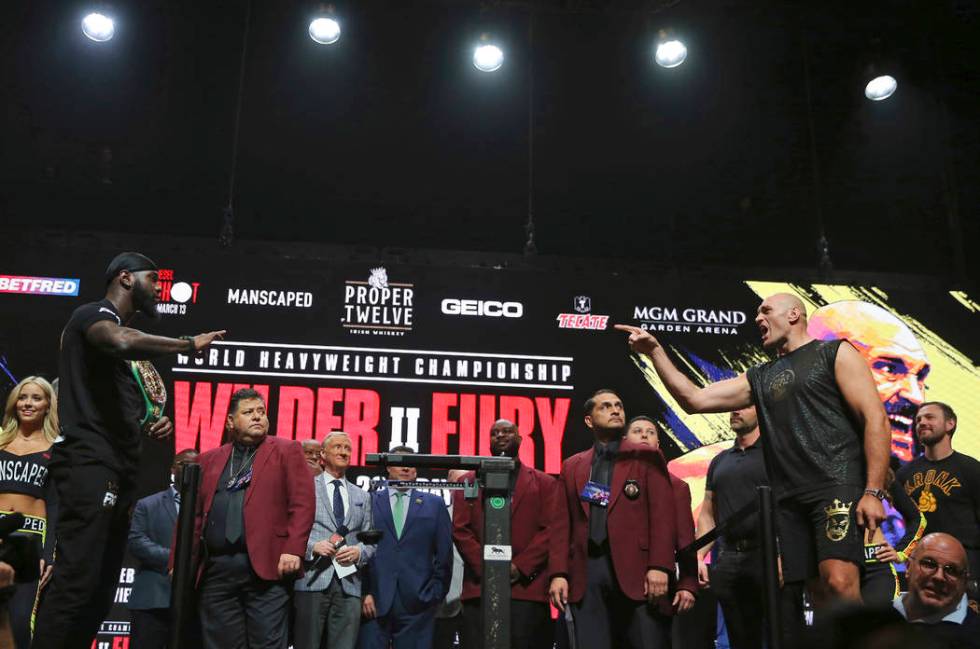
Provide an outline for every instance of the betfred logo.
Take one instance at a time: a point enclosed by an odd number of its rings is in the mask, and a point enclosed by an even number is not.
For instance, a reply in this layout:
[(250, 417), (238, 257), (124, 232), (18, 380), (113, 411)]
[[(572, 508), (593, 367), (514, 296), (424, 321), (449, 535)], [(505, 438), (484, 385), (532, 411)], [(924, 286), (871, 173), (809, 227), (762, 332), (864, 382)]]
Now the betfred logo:
[(349, 280), (345, 281), (344, 304), (344, 315), (341, 319), (342, 324), (350, 333), (360, 335), (403, 336), (412, 329), (414, 312), (414, 284), (389, 282), (386, 269), (381, 267), (371, 269), (368, 280)]
[(161, 286), (161, 296), (157, 308), (158, 313), (166, 315), (183, 315), (187, 313), (187, 304), (197, 304), (201, 283), (194, 281), (188, 281), (183, 277), (178, 278), (173, 269), (159, 269), (158, 274), (159, 282)]
[(23, 276), (17, 276), (0, 274), (0, 293), (65, 296), (77, 296), (81, 280), (72, 278), (58, 278)]
[(573, 301), (573, 309), (576, 313), (562, 313), (558, 314), (557, 319), (559, 328), (568, 329), (595, 330), (606, 330), (608, 326), (609, 315), (591, 315), (591, 298), (587, 296), (576, 296)]
[(441, 301), (442, 314), (458, 316), (473, 316), (499, 318), (522, 318), (524, 311), (523, 303), (517, 302), (505, 302), (489, 300), (447, 298)]

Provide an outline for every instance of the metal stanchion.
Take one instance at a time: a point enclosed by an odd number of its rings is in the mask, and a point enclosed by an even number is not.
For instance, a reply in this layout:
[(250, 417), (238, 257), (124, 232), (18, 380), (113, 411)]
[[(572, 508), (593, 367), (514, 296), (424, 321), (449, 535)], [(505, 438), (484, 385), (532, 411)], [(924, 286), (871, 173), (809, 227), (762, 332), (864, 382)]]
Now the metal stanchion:
[(766, 618), (765, 634), (768, 649), (781, 649), (782, 633), (779, 580), (778, 575), (778, 552), (776, 542), (776, 536), (772, 493), (770, 488), (766, 486), (757, 487), (759, 508), (759, 528), (762, 551), (762, 565)]
[(512, 557), (511, 534), (511, 510), (510, 475), (513, 463), (485, 462), (478, 471), (478, 477), (483, 486), (484, 535), (483, 539), (484, 553), (482, 567), (483, 573), (482, 596), (483, 649), (508, 649), (511, 645), (511, 593), (510, 570)]
[(169, 644), (170, 649), (180, 649), (182, 645), (182, 637), (189, 618), (195, 613), (192, 605), (193, 573), (192, 553), (193, 547), (193, 536), (195, 528), (195, 513), (201, 474), (200, 466), (196, 464), (188, 464), (183, 466), (181, 473), (180, 496), (180, 507), (175, 538), (174, 558), (171, 595), (172, 622), (170, 631)]

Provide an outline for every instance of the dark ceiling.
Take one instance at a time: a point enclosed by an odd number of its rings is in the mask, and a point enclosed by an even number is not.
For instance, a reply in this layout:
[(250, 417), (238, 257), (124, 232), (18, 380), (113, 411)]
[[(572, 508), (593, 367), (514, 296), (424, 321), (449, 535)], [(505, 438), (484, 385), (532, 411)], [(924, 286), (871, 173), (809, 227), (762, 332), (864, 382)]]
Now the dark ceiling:
[[(338, 45), (318, 46), (305, 34), (314, 3), (252, 0), (234, 197), (236, 237), (245, 239), (515, 252), (524, 250), (529, 188), (529, 108), (533, 132), (533, 211), (540, 254), (641, 259), (675, 266), (816, 267), (822, 222), (835, 268), (934, 275), (959, 283), (980, 275), (975, 245), (980, 242), (980, 74), (980, 2), (940, 0), (844, 3), (709, 0), (670, 2), (336, 2), (344, 33)], [(86, 2), (6, 2), (0, 66), (4, 90), (0, 216), (8, 225), (218, 236), (228, 189), (246, 0), (114, 2), (118, 35), (103, 45), (85, 40), (78, 27)], [(660, 69), (652, 61), (653, 41), (660, 28), (671, 28), (687, 42), (690, 58), (675, 70)], [(479, 73), (469, 63), (472, 46), (487, 31), (506, 49), (505, 66), (495, 74)], [(898, 77), (899, 91), (888, 101), (873, 104), (862, 96), (871, 64)]]

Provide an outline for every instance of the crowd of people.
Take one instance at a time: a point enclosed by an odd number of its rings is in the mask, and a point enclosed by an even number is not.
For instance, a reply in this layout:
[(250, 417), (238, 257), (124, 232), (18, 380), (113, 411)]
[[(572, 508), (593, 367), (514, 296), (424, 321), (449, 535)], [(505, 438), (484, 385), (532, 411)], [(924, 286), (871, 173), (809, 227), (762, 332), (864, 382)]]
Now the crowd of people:
[[(807, 335), (805, 307), (795, 296), (780, 294), (763, 300), (755, 320), (774, 359), (732, 379), (699, 386), (677, 369), (655, 337), (643, 329), (620, 325), (633, 352), (647, 356), (673, 398), (688, 412), (729, 412), (735, 442), (710, 462), (701, 514), (693, 520), (689, 486), (670, 473), (660, 448), (661, 426), (650, 416), (628, 417), (621, 397), (612, 389), (599, 389), (585, 402), (581, 419), (594, 438), (591, 448), (565, 459), (558, 479), (520, 462), (521, 436), (515, 423), (501, 418), (488, 431), (491, 453), (515, 460), (510, 480), (510, 646), (516, 649), (571, 647), (578, 649), (679, 647), (676, 619), (689, 613), (708, 588), (720, 603), (731, 648), (762, 648), (767, 607), (778, 607), (784, 647), (814, 642), (804, 614), (804, 592), (814, 606), (821, 646), (980, 647), (975, 581), (980, 564), (980, 463), (952, 449), (957, 415), (945, 402), (923, 402), (915, 416), (916, 436), (925, 454), (898, 468), (890, 466), (890, 428), (866, 363), (846, 340), (814, 340)], [(211, 649), (355, 649), (483, 647), (483, 615), (484, 501), (454, 490), (450, 503), (415, 484), (416, 469), (391, 466), (377, 487), (367, 492), (347, 478), (353, 443), (344, 431), (300, 443), (274, 435), (261, 393), (243, 388), (231, 397), (223, 445), (199, 455), (193, 448), (176, 453), (169, 488), (136, 502), (135, 485), (141, 438), (169, 436), (173, 424), (155, 407), (154, 372), (145, 361), (166, 354), (200, 352), (225, 334), (221, 330), (180, 338), (149, 335), (128, 325), (137, 312), (153, 316), (160, 291), (156, 265), (140, 253), (122, 253), (106, 268), (106, 299), (78, 307), (62, 333), (58, 390), (36, 375), (20, 381), (8, 396), (0, 434), (0, 512), (24, 515), (19, 535), (35, 550), (30, 567), (0, 562), (0, 646), (88, 649), (111, 605), (126, 548), (140, 564), (128, 606), (132, 612), (131, 649), (164, 647), (170, 635), (174, 529), (181, 506), (194, 506), (193, 587), (198, 619), (183, 632), (184, 646)], [(776, 500), (780, 593), (777, 603), (765, 601), (757, 514), (744, 514), (762, 485), (771, 486)], [(881, 532), (886, 500), (904, 517), (906, 535), (893, 547)], [(197, 503), (180, 503), (180, 474), (189, 463), (201, 465)], [(715, 542), (693, 550), (693, 541), (717, 528)], [(907, 592), (900, 591), (895, 564), (906, 564)], [(453, 470), (450, 482), (472, 482), (476, 476)]]

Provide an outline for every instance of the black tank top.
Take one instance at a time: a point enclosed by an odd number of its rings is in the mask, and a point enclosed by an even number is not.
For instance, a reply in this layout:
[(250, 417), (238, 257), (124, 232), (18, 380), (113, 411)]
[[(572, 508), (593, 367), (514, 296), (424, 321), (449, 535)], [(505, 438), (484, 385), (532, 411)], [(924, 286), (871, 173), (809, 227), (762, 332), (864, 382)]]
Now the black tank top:
[(48, 473), (48, 465), (51, 455), (51, 449), (23, 455), (17, 455), (5, 450), (0, 450), (0, 493), (22, 494), (38, 498), (45, 498), (45, 485)]
[(765, 442), (763, 446), (770, 479), (776, 493), (781, 496), (833, 485), (864, 485), (865, 470), (862, 443), (863, 433), (855, 422), (837, 384), (834, 368), (840, 340), (822, 341), (813, 340), (786, 355), (748, 370), (747, 374)]

